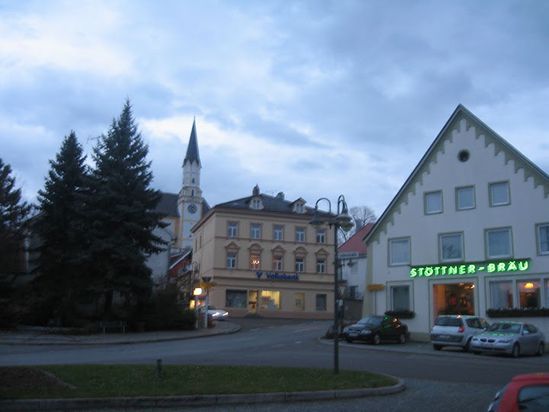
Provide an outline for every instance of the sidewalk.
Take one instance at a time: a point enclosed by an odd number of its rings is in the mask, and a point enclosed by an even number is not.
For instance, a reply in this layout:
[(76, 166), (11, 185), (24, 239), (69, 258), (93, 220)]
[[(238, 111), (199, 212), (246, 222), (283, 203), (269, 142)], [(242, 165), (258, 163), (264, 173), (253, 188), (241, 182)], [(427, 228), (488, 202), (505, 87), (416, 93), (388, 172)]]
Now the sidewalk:
[(0, 331), (0, 344), (21, 345), (95, 345), (128, 344), (154, 342), (189, 339), (235, 333), (240, 330), (240, 326), (234, 323), (227, 321), (215, 322), (214, 328), (179, 331), (166, 331), (135, 333), (113, 333), (86, 335), (69, 335), (49, 333), (48, 328), (26, 328), (22, 330), (10, 331)]

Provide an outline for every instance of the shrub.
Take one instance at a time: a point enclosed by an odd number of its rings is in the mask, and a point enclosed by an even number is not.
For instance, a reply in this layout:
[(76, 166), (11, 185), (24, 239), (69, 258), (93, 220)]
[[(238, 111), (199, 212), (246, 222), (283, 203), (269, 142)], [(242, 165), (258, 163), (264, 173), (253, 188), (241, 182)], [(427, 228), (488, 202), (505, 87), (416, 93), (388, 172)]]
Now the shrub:
[(144, 322), (145, 330), (153, 331), (156, 330), (187, 330), (194, 329), (196, 320), (195, 312), (184, 307), (177, 299), (177, 293), (170, 290), (157, 292), (152, 298), (145, 308), (142, 318), (137, 320), (138, 323)]

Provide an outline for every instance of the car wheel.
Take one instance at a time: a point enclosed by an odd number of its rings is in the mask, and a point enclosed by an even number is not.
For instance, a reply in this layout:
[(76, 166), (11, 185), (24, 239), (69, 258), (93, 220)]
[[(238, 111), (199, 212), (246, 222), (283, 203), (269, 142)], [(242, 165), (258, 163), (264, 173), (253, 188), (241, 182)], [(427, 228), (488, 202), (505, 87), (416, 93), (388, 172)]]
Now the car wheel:
[(377, 332), (373, 337), (373, 344), (375, 345), (379, 345), (381, 341), (380, 335)]
[(406, 336), (404, 333), (399, 335), (399, 343), (401, 344), (405, 344), (406, 342)]
[(543, 356), (544, 352), (545, 346), (544, 342), (540, 342), (538, 349), (536, 353), (537, 356)]
[(518, 343), (515, 343), (512, 349), (512, 354), (511, 352), (512, 357), (517, 358), (520, 356), (520, 348)]
[(463, 347), (463, 351), (466, 352), (468, 352), (470, 348), (471, 340), (470, 338)]
[(442, 349), (442, 345), (434, 344), (433, 346), (434, 350), (440, 351)]

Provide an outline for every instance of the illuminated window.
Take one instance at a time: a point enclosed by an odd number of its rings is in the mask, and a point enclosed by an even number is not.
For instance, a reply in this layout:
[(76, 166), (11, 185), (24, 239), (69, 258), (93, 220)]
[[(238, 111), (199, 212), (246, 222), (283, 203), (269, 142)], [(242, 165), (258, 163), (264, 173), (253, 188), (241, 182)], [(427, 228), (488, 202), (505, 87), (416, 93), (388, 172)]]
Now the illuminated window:
[(492, 258), (511, 257), (512, 253), (512, 249), (511, 228), (500, 228), (498, 229), (490, 229), (486, 230), (485, 235), (487, 258)]
[(326, 271), (326, 260), (322, 258), (318, 258), (316, 262), (316, 272), (319, 273), (325, 273)]
[(519, 301), (520, 308), (539, 308), (541, 300), (540, 295), (540, 282), (536, 280), (524, 280), (526, 281), (517, 282)]
[(230, 238), (236, 238), (238, 235), (238, 223), (236, 222), (228, 222), (227, 225), (227, 237)]
[(326, 230), (324, 229), (318, 229), (316, 232), (316, 242), (319, 243), (325, 243), (326, 241)]
[(274, 225), (273, 228), (273, 239), (276, 241), (282, 241), (283, 239), (283, 226), (281, 225)]
[(250, 238), (253, 239), (261, 239), (261, 224), (257, 223), (251, 223), (250, 228)]
[(424, 214), (437, 214), (443, 212), (443, 208), (442, 191), (434, 191), (432, 192), (428, 192), (424, 194)]
[(295, 260), (295, 271), (299, 273), (305, 271), (305, 265), (304, 258), (302, 257), (296, 257)]
[(538, 253), (541, 255), (545, 255), (549, 254), (549, 224), (541, 224), (537, 226), (538, 249)]
[(441, 261), (458, 261), (463, 260), (463, 235), (460, 233), (453, 233), (449, 234), (443, 234), (439, 235), (439, 241), (440, 253)]
[(229, 269), (234, 269), (236, 266), (237, 253), (235, 252), (227, 252), (226, 259), (226, 267)]
[(511, 281), (491, 281), (489, 285), (490, 295), (490, 308), (499, 309), (513, 308), (513, 287)]
[(406, 265), (410, 264), (410, 238), (400, 238), (396, 239), (389, 239), (389, 264), (394, 266), (401, 265)]
[(295, 238), (296, 242), (305, 242), (305, 228), (303, 227), (296, 227), (295, 232)]
[(255, 270), (256, 270), (260, 269), (261, 265), (261, 261), (260, 254), (255, 252), (251, 252), (250, 255), (250, 269)]
[(490, 206), (494, 207), (495, 206), (501, 206), (510, 204), (510, 197), (509, 182), (498, 182), (489, 184), (489, 192)]
[(475, 208), (475, 192), (473, 186), (464, 187), (456, 188), (456, 210), (464, 210), (471, 209)]
[(278, 291), (262, 290), (260, 297), (260, 310), (280, 310), (280, 292)]
[(317, 294), (315, 298), (315, 303), (316, 311), (326, 311), (327, 309), (327, 295), (325, 294)]

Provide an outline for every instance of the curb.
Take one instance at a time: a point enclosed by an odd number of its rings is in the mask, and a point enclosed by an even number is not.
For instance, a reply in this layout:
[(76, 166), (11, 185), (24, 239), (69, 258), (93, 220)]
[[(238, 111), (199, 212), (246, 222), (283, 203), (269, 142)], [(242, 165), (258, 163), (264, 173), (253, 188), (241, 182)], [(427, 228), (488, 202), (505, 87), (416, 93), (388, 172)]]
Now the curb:
[(395, 385), (386, 387), (339, 390), (311, 391), (301, 392), (287, 392), (243, 394), (194, 395), (162, 397), (131, 397), (111, 398), (49, 399), (37, 399), (0, 401), (0, 409), (5, 412), (34, 410), (41, 411), (66, 410), (99, 409), (115, 408), (119, 409), (140, 408), (159, 408), (180, 407), (209, 406), (233, 404), (279, 403), (344, 399), (389, 395), (398, 393), (406, 389), (403, 379), (393, 377), (399, 381)]

